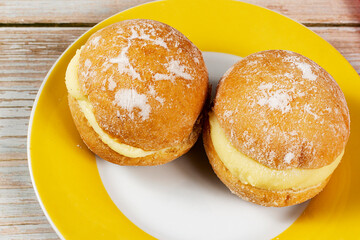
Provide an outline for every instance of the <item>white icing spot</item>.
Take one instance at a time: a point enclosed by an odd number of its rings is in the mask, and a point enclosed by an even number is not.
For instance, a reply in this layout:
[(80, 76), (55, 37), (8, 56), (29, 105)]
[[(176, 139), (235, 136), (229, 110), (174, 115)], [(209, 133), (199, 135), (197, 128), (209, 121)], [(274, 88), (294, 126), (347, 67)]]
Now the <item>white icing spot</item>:
[(108, 62), (104, 62), (102, 66), (102, 72), (105, 72), (113, 65)]
[(276, 154), (273, 150), (271, 151), (270, 152), (269, 156), (268, 156), (270, 161), (273, 161), (275, 159), (276, 155)]
[(295, 130), (288, 133), (290, 134), (288, 135), (295, 136), (298, 134)]
[(290, 164), (291, 160), (294, 158), (294, 154), (290, 152), (291, 153), (287, 153), (284, 158), (284, 162), (288, 164)]
[(317, 76), (313, 73), (311, 69), (311, 65), (308, 64), (304, 62), (301, 62), (300, 58), (297, 56), (286, 56), (283, 60), (283, 61), (293, 63), (298, 69), (302, 71), (302, 77), (309, 80), (313, 81), (317, 79)]
[(129, 41), (127, 46), (122, 49), (118, 57), (110, 59), (110, 63), (117, 63), (118, 65), (118, 72), (121, 74), (125, 73), (126, 74), (127, 74), (134, 79), (138, 79), (138, 80), (142, 81), (140, 74), (137, 72), (136, 71), (129, 61), (129, 59), (126, 54), (131, 44), (130, 41)]
[(313, 112), (311, 106), (309, 104), (305, 104), (304, 107), (304, 111), (311, 115), (315, 118), (315, 120), (319, 118), (319, 116)]
[(101, 38), (101, 36), (96, 36), (98, 37), (94, 37), (91, 42), (91, 44), (95, 46), (96, 48), (98, 45), (99, 41)]
[(163, 104), (165, 100), (165, 99), (158, 96), (156, 96), (156, 92), (153, 86), (151, 85), (150, 84), (148, 93), (156, 99), (154, 100), (156, 100), (163, 105)]
[(115, 81), (114, 82), (112, 75), (108, 80), (109, 84), (108, 85), (108, 89), (111, 91), (113, 91), (117, 85)]
[(198, 64), (200, 63), (199, 59), (196, 57), (195, 56), (194, 61), (197, 65)]
[(131, 28), (132, 35), (127, 40), (138, 39), (149, 41), (155, 44), (165, 48), (168, 49), (168, 48), (167, 44), (162, 40), (164, 39), (158, 38), (154, 39), (150, 38), (150, 36), (146, 34), (145, 34), (143, 29), (140, 29), (140, 34), (133, 28)]
[(288, 78), (294, 78), (294, 77), (293, 73), (285, 73), (284, 76)]
[(157, 95), (156, 94), (156, 92), (153, 86), (151, 84), (149, 87), (149, 94), (153, 96)]
[(165, 100), (163, 100), (165, 99), (157, 96), (156, 95), (155, 100), (156, 100), (162, 104), (163, 105)]
[(296, 94), (300, 97), (301, 97), (305, 96), (305, 93), (304, 92), (300, 92), (300, 91)]
[(191, 75), (185, 72), (186, 66), (181, 65), (179, 60), (173, 60), (169, 62), (167, 69), (170, 73), (174, 74), (188, 80), (190, 80), (192, 79)]
[(90, 68), (92, 64), (92, 62), (88, 59), (86, 59), (85, 62), (85, 66), (86, 68)]
[(266, 83), (268, 84), (261, 83), (258, 88), (258, 89), (263, 90), (268, 89), (266, 90), (270, 90), (273, 86), (273, 84), (271, 83)]
[(249, 66), (255, 65), (259, 62), (255, 60), (256, 61), (250, 61), (246, 64)]
[(188, 73), (184, 71), (188, 68), (187, 67), (180, 64), (180, 61), (176, 60), (171, 60), (170, 62), (166, 64), (167, 66), (167, 68), (166, 68), (169, 73), (170, 74), (164, 74), (156, 73), (154, 76), (154, 80), (158, 81), (161, 80), (169, 80), (174, 81), (176, 76), (183, 78), (187, 80), (191, 80), (192, 78), (192, 76)]
[(224, 113), (224, 117), (228, 118), (229, 117), (233, 114), (233, 111), (226, 110)]
[(134, 79), (139, 79), (137, 80), (142, 81), (140, 74), (136, 71), (130, 62), (129, 59), (126, 54), (132, 43), (132, 40), (137, 39), (139, 39), (149, 41), (155, 44), (165, 48), (168, 49), (167, 45), (164, 41), (164, 40), (160, 38), (152, 39), (149, 35), (145, 34), (143, 29), (140, 29), (138, 33), (133, 27), (130, 29), (132, 34), (127, 40), (128, 42), (126, 47), (122, 48), (122, 49), (118, 57), (110, 59), (109, 62), (112, 63), (117, 63), (118, 65), (118, 70), (120, 74), (124, 73), (127, 74)]
[(330, 113), (332, 112), (332, 108), (328, 107), (324, 109), (326, 110), (326, 111)]
[(300, 60), (301, 59), (297, 56), (287, 56), (283, 58), (283, 61), (287, 62), (296, 63), (294, 62), (299, 62)]
[(243, 142), (244, 146), (248, 148), (248, 147), (252, 146), (255, 141), (255, 139), (250, 136), (248, 131), (244, 131), (243, 134), (243, 138), (244, 136), (245, 141)]
[(233, 113), (233, 111), (227, 110), (224, 112), (224, 117), (226, 118), (230, 118), (229, 121), (230, 124), (234, 123), (233, 117), (232, 119), (231, 117)]
[(311, 81), (313, 81), (317, 79), (317, 76), (313, 73), (311, 69), (311, 65), (310, 65), (306, 63), (298, 62), (294, 62), (294, 63), (302, 72), (302, 77)]
[(273, 109), (279, 110), (283, 113), (289, 112), (291, 109), (290, 102), (292, 98), (288, 94), (281, 90), (277, 90), (277, 91), (271, 93), (263, 92), (265, 96), (261, 98), (259, 98), (257, 103), (261, 106), (262, 106), (268, 105), (272, 111)]
[(115, 93), (115, 101), (114, 99), (113, 103), (130, 112), (130, 117), (133, 118), (133, 115), (134, 116), (132, 112), (134, 108), (136, 108), (141, 109), (139, 113), (143, 120), (149, 119), (149, 115), (151, 111), (151, 108), (148, 102), (146, 95), (137, 93), (138, 92), (134, 89), (121, 89)]
[(157, 73), (154, 75), (154, 79), (155, 81), (164, 80), (172, 80), (171, 76), (167, 74), (163, 74)]

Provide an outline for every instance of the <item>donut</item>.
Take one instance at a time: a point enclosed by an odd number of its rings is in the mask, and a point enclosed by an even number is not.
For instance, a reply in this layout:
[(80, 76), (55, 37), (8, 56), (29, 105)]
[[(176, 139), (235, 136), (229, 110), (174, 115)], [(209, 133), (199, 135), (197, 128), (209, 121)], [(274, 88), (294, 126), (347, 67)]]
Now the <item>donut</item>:
[(200, 50), (179, 31), (163, 23), (152, 20), (140, 19), (133, 19), (112, 24), (94, 33), (73, 57), (68, 66), (65, 77), (70, 111), (81, 138), (91, 151), (106, 160), (119, 165), (129, 165), (142, 166), (164, 164), (184, 154), (193, 146), (201, 132), (202, 124), (202, 109), (207, 98), (208, 86), (208, 73)]
[(217, 87), (216, 95), (206, 117), (203, 129), (203, 141), (210, 164), (221, 181), (235, 194), (245, 200), (264, 206), (282, 207), (301, 203), (317, 195), (326, 185), (343, 156), (350, 132), (350, 119), (348, 107), (343, 93), (333, 77), (320, 66), (306, 57), (294, 52), (282, 50), (269, 50), (252, 54), (235, 63), (222, 77)]

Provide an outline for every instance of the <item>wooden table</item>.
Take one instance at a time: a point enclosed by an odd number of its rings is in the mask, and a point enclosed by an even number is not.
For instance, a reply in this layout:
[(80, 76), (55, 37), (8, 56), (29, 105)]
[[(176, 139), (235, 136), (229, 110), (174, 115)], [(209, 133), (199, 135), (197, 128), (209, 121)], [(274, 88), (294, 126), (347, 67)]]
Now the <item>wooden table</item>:
[[(26, 153), (26, 140), (29, 117), (35, 96), (41, 83), (47, 72), (62, 52), (77, 38), (96, 23), (122, 10), (149, 1), (147, 0), (107, 0), (103, 1), (91, 0), (6, 0), (0, 0), (0, 239), (58, 239), (41, 210), (34, 193), (29, 175)], [(300, 1), (288, 0), (249, 0), (249, 2), (274, 10), (290, 17), (304, 24), (335, 46), (347, 59), (359, 73), (360, 69), (360, 0), (304, 0)]]

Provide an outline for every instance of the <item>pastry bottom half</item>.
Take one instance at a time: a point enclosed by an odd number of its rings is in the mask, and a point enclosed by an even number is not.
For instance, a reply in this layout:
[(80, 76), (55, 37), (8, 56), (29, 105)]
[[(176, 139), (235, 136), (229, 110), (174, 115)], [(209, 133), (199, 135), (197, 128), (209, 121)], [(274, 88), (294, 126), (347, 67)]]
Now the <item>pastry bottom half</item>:
[(177, 145), (173, 147), (170, 147), (165, 150), (161, 150), (149, 155), (143, 157), (139, 157), (133, 158), (122, 155), (117, 152), (113, 150), (106, 144), (102, 141), (98, 135), (93, 129), (86, 118), (84, 114), (80, 109), (79, 105), (76, 99), (69, 94), (68, 97), (68, 101), (70, 109), (73, 119), (82, 139), (87, 146), (91, 151), (105, 160), (119, 165), (142, 166), (148, 166), (159, 165), (164, 164), (171, 161), (184, 154), (194, 145), (198, 137), (201, 132), (201, 116), (197, 121), (194, 127), (192, 132), (187, 139), (185, 139), (182, 143)]
[(260, 188), (247, 184), (242, 183), (240, 180), (233, 176), (223, 163), (216, 152), (211, 139), (209, 122), (206, 118), (203, 131), (203, 140), (206, 153), (214, 171), (221, 181), (229, 188), (231, 192), (237, 195), (244, 200), (258, 204), (263, 206), (282, 207), (298, 204), (303, 202), (315, 196), (320, 193), (330, 179), (331, 175), (321, 183), (315, 186), (302, 189), (269, 190)]

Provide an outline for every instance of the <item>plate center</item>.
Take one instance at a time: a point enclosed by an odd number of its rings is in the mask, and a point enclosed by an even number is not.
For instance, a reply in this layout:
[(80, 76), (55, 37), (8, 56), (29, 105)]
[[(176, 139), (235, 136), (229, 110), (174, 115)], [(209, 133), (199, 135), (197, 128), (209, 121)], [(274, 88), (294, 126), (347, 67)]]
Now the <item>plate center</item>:
[[(199, 140), (189, 153), (165, 165), (150, 167), (135, 167), (115, 165), (97, 157), (97, 164), (101, 179), (110, 197), (119, 209), (123, 213), (135, 224), (143, 230), (158, 239), (175, 240), (189, 240), (198, 239), (217, 240), (222, 239), (226, 240), (245, 239), (270, 239), (278, 235), (291, 225), (300, 215), (306, 207), (307, 203), (283, 208), (269, 208), (260, 206), (244, 201), (231, 193), (216, 176), (209, 163), (203, 148), (201, 140)], [(213, 89), (213, 93), (220, 78), (228, 68), (241, 58), (237, 56), (222, 53), (204, 52), (204, 57), (209, 73), (209, 79)]]

